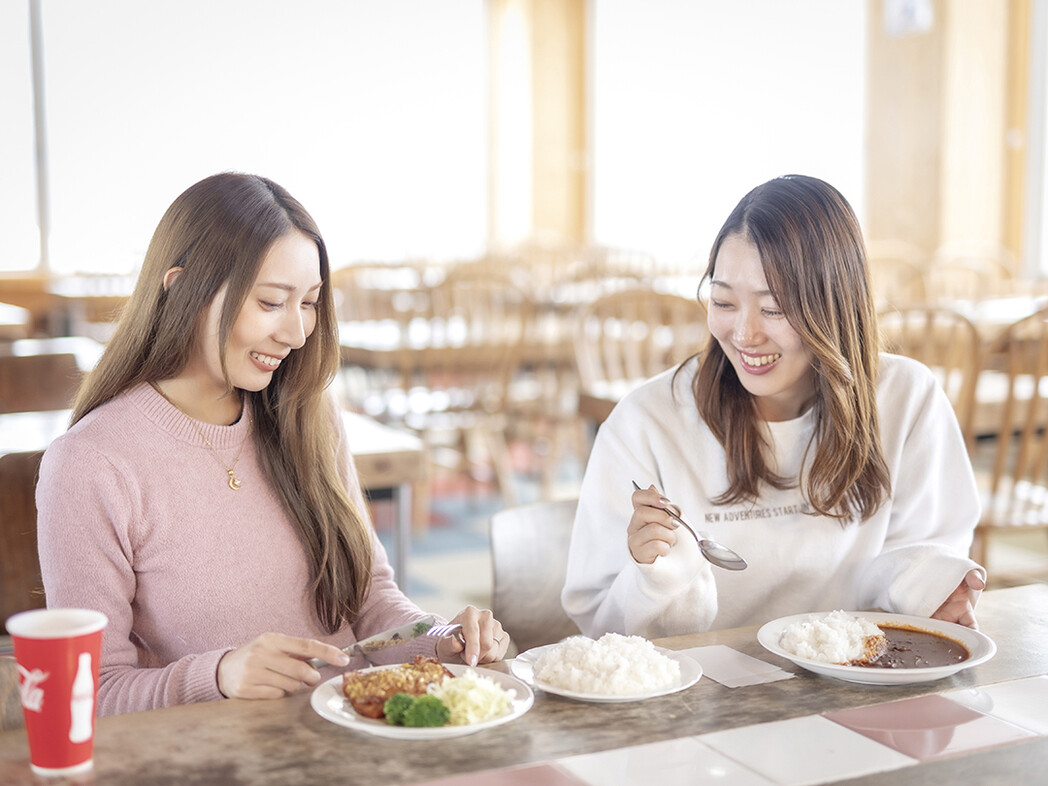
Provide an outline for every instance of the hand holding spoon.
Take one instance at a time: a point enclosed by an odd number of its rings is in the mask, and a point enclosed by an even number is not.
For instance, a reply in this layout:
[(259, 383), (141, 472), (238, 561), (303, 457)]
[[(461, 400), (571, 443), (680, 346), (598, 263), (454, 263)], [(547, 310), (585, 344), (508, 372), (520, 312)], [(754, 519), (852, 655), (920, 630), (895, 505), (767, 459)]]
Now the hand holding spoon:
[[(695, 539), (702, 554), (708, 561), (717, 566), (729, 570), (743, 570), (748, 566), (746, 561), (735, 552), (715, 541), (709, 539), (691, 527), (675, 510), (676, 506), (672, 505), (663, 508), (670, 516), (687, 529)], [(637, 491), (642, 489), (634, 480), (633, 485)]]

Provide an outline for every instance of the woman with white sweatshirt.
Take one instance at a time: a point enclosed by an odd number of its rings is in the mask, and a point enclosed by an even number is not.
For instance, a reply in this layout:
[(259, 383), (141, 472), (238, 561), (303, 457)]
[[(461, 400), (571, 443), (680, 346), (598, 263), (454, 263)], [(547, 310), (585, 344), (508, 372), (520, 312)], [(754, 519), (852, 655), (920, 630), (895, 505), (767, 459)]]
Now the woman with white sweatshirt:
[[(986, 572), (967, 557), (980, 509), (971, 467), (952, 407), (929, 369), (912, 360), (878, 352), (879, 338), (862, 233), (851, 207), (837, 190), (819, 179), (794, 175), (771, 180), (747, 193), (728, 218), (713, 245), (703, 283), (709, 295), (710, 342), (703, 352), (644, 384), (621, 401), (600, 428), (583, 478), (562, 605), (584, 633), (595, 637), (610, 631), (654, 637), (757, 624), (791, 614), (836, 609), (874, 609), (938, 618), (975, 627), (974, 607)], [(726, 571), (704, 560), (694, 539), (666, 511), (671, 505), (694, 527), (739, 553), (749, 563), (746, 570)]]

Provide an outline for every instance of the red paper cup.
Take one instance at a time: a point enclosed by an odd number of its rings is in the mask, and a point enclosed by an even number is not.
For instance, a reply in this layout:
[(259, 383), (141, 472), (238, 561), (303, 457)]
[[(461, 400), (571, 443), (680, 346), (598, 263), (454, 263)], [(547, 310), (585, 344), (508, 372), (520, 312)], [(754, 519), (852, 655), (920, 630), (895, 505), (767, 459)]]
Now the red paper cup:
[(108, 621), (105, 615), (94, 610), (65, 608), (33, 610), (16, 614), (6, 620), (6, 628), (12, 638), (20, 679), (19, 687), (29, 744), (31, 769), (40, 775), (63, 775), (90, 769), (92, 765), (95, 707), (102, 633)]

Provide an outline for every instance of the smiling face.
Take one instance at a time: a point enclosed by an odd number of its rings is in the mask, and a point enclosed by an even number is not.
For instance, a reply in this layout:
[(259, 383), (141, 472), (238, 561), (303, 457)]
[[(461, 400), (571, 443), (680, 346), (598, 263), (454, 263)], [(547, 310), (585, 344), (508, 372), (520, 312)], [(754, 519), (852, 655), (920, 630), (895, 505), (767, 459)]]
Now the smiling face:
[(225, 351), (226, 368), (234, 391), (229, 390), (222, 368), (219, 329), (227, 288), (222, 286), (204, 313), (200, 345), (183, 371), (175, 378), (163, 381), (162, 390), (186, 413), (210, 422), (232, 422), (240, 413), (239, 397), (231, 394), (237, 390), (260, 391), (269, 385), (276, 370), (289, 353), (302, 347), (315, 328), (317, 321), (317, 301), (322, 283), (318, 247), (312, 239), (297, 230), (280, 236), (269, 248), (232, 328)]
[(712, 334), (733, 366), (743, 386), (754, 398), (761, 417), (769, 422), (796, 418), (812, 405), (815, 397), (815, 377), (810, 353), (785, 317), (768, 285), (757, 247), (743, 235), (735, 234), (725, 238), (718, 251), (710, 286), (709, 326)]

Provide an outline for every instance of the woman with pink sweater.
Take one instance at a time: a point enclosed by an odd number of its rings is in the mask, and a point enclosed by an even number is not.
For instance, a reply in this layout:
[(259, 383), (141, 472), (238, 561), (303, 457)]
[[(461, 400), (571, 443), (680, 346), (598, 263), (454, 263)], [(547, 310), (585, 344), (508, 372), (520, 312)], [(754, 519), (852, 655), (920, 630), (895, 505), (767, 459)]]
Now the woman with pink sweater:
[[(90, 607), (107, 614), (99, 683), (99, 713), (105, 715), (229, 697), (276, 698), (318, 684), (322, 676), (309, 659), (360, 668), (340, 650), (362, 638), (425, 615), (400, 592), (385, 553), (375, 536), (351, 458), (353, 445), (326, 390), (339, 366), (339, 350), (326, 248), (312, 217), (281, 186), (256, 175), (220, 174), (191, 186), (168, 208), (150, 243), (137, 284), (105, 353), (78, 393), (70, 429), (44, 455), (37, 490), (39, 551), (48, 606)], [(474, 664), (500, 659), (509, 640), (490, 612), (468, 607), (453, 620), (462, 623), (465, 641), (418, 639), (389, 652), (395, 662), (422, 654)]]

